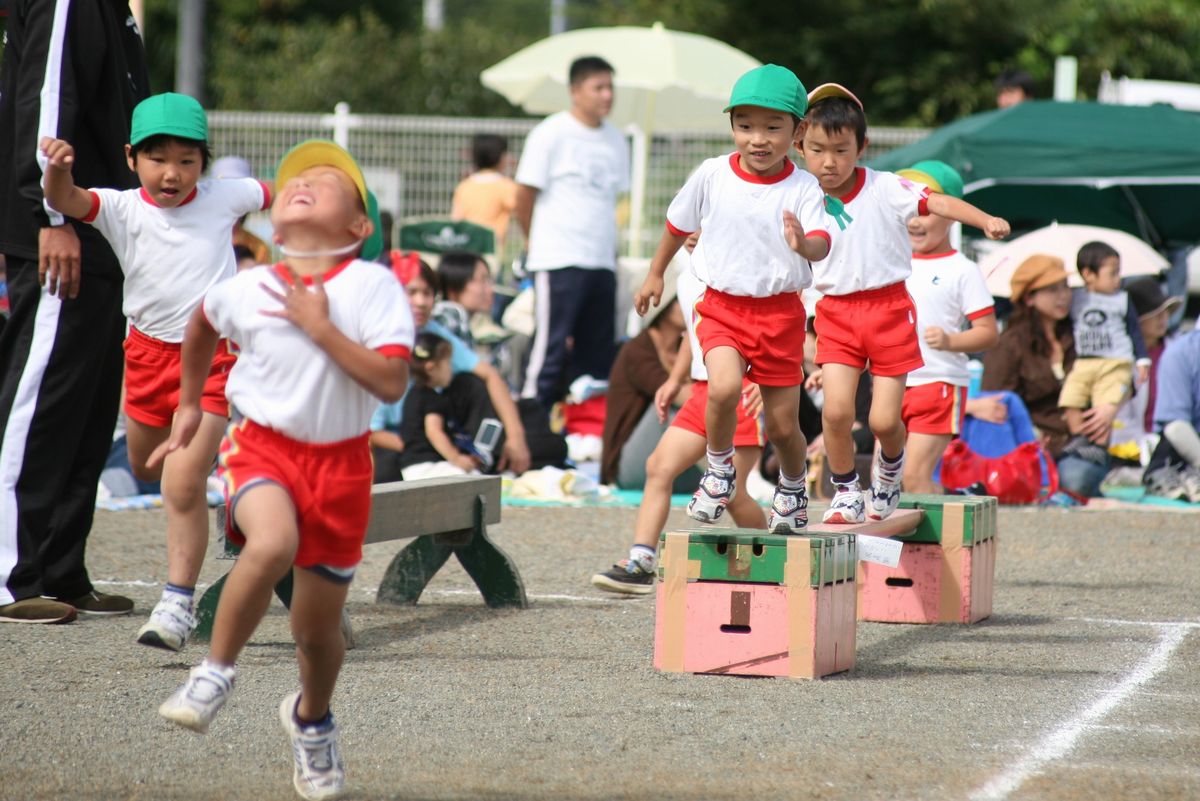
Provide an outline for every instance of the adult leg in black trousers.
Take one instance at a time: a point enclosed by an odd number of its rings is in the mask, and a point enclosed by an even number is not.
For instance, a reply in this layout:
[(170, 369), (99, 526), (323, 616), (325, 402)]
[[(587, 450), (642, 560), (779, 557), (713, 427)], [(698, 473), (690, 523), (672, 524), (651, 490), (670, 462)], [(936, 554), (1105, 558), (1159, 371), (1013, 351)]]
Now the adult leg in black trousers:
[(589, 375), (597, 379), (607, 379), (616, 356), (615, 313), (616, 276), (613, 271), (606, 269), (583, 270), (580, 283), (583, 302), (579, 306), (573, 329), (574, 348), (571, 355), (571, 362), (567, 375), (567, 385), (580, 376)]
[[(90, 271), (83, 275), (79, 296), (65, 301), (43, 292), (37, 281), (37, 262), (8, 257), (8, 274), (12, 316), (0, 339), (0, 420), (4, 424), (0, 455), (0, 488), (6, 513), (0, 516), (0, 605), (44, 594), (80, 604), (85, 611), (113, 614), (132, 610), (129, 600), (107, 595), (103, 604), (87, 598), (94, 591), (84, 565), (84, 550), (93, 519), (97, 483), (110, 445), (118, 407), (122, 375), (124, 322), (121, 312), (122, 280)], [(112, 261), (112, 255), (84, 251), (83, 262)]]
[(572, 355), (567, 344), (574, 335), (581, 306), (588, 302), (582, 285), (588, 271), (575, 267), (555, 269), (535, 273), (535, 330), (522, 397), (535, 398), (548, 410), (564, 396), (567, 384), (567, 370)]

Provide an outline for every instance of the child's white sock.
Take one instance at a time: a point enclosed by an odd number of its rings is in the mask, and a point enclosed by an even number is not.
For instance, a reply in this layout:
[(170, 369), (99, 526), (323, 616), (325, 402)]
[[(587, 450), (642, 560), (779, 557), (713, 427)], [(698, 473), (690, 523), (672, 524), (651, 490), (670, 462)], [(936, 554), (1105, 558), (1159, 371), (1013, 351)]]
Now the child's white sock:
[(806, 488), (807, 474), (807, 469), (805, 469), (797, 476), (788, 476), (781, 470), (779, 476), (778, 484), (779, 488), (790, 491), (797, 491), (804, 492)]
[(168, 600), (173, 597), (176, 597), (184, 600), (188, 608), (191, 609), (193, 604), (195, 588), (172, 584), (168, 582), (165, 586), (160, 600)]
[(734, 472), (733, 464), (734, 448), (732, 447), (722, 451), (715, 451), (710, 446), (707, 450), (707, 458), (710, 469), (728, 475)]
[(629, 563), (631, 567), (635, 565), (639, 567), (645, 572), (649, 573), (654, 571), (656, 566), (656, 553), (655, 549), (642, 545), (638, 544), (632, 546), (629, 553)]
[(904, 451), (902, 448), (900, 452), (895, 458), (886, 456), (881, 450), (877, 466), (877, 473), (880, 480), (889, 484), (900, 483), (903, 471)]

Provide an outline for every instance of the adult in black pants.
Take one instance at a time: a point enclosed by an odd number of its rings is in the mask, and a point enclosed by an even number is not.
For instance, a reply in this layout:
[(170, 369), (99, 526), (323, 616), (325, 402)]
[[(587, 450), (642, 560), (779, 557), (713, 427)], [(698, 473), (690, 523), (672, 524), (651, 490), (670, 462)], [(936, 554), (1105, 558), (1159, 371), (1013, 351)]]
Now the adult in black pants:
[(86, 539), (92, 524), (98, 479), (111, 444), (122, 380), (122, 274), (116, 258), (97, 230), (63, 218), (43, 204), (39, 142), (45, 136), (64, 138), (75, 146), (74, 177), (82, 187), (132, 188), (138, 184), (124, 156), (133, 106), (148, 95), (148, 77), (140, 34), (125, 0), (9, 0), (6, 24), (7, 41), (0, 70), (0, 250), (6, 257), (11, 313), (0, 340), (0, 622), (68, 622), (79, 612), (100, 615), (127, 614), (134, 606), (128, 598), (95, 592), (84, 565)]

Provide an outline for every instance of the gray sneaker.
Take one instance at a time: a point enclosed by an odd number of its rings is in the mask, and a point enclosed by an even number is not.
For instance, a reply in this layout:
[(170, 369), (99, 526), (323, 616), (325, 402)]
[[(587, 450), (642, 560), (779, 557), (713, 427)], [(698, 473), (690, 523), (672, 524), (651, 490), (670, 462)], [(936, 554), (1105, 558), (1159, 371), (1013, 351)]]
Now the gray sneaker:
[(1165, 466), (1145, 475), (1143, 480), (1147, 495), (1174, 500), (1187, 500), (1188, 492), (1183, 480), (1181, 471), (1175, 467)]
[(191, 669), (187, 681), (159, 707), (159, 714), (168, 720), (203, 735), (220, 709), (224, 705), (232, 691), (235, 679), (234, 667), (222, 668), (206, 661)]
[(323, 801), (340, 797), (343, 793), (345, 781), (344, 767), (338, 746), (336, 722), (331, 721), (327, 728), (320, 729), (303, 727), (297, 722), (295, 714), (300, 692), (295, 692), (282, 699), (279, 708), (280, 721), (290, 739), (294, 760), (293, 784), (298, 794), (309, 801)]

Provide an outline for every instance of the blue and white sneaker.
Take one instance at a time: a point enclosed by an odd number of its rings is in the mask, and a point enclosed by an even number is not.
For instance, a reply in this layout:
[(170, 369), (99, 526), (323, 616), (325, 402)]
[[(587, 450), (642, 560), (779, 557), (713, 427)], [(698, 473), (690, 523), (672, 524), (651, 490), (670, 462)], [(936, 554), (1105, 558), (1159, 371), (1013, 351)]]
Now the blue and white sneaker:
[(235, 679), (234, 667), (221, 668), (206, 661), (191, 669), (188, 680), (159, 707), (159, 714), (168, 720), (200, 734), (206, 733), (211, 723), (232, 692)]
[(704, 523), (712, 523), (720, 518), (736, 490), (736, 476), (734, 472), (725, 473), (709, 467), (702, 476), (699, 485), (687, 507), (687, 513), (691, 518)]
[(836, 485), (836, 491), (829, 508), (825, 511), (822, 519), (824, 523), (835, 524), (859, 524), (865, 522), (864, 507), (864, 493), (855, 485)]
[(331, 719), (327, 727), (301, 727), (294, 716), (300, 693), (295, 692), (284, 698), (279, 705), (279, 719), (290, 740), (294, 761), (293, 786), (301, 797), (310, 801), (325, 801), (339, 797), (344, 793), (345, 777), (344, 766), (339, 749), (336, 723)]
[(885, 519), (891, 515), (898, 507), (900, 501), (902, 465), (902, 460), (901, 466), (892, 470), (884, 471), (876, 464), (872, 471), (872, 482), (867, 494), (866, 513), (867, 519), (877, 521)]
[(790, 490), (777, 486), (775, 490), (768, 523), (768, 531), (778, 535), (785, 535), (802, 533), (806, 529), (808, 522), (807, 510), (808, 502), (807, 494), (804, 489)]

